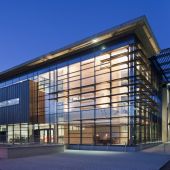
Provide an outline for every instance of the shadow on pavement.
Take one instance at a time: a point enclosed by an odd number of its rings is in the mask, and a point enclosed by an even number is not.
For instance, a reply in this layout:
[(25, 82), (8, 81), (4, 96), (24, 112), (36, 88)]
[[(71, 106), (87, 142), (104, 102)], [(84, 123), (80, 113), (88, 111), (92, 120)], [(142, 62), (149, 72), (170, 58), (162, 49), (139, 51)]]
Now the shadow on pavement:
[(167, 162), (167, 163), (160, 168), (160, 170), (170, 170), (170, 161)]

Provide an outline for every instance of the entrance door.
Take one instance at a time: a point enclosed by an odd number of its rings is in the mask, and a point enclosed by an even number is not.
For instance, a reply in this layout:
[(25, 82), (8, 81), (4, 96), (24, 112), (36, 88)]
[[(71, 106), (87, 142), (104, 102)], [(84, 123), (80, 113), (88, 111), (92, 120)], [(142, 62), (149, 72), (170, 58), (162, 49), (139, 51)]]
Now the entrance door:
[(40, 130), (36, 129), (38, 130), (34, 130), (34, 142), (36, 143), (40, 143)]
[(1, 131), (0, 134), (0, 143), (6, 143), (6, 131)]
[(43, 143), (53, 143), (53, 130), (51, 129), (41, 129), (40, 132), (40, 142)]
[(34, 141), (37, 143), (53, 143), (53, 131), (55, 130), (51, 129), (37, 129), (39, 130), (34, 130)]

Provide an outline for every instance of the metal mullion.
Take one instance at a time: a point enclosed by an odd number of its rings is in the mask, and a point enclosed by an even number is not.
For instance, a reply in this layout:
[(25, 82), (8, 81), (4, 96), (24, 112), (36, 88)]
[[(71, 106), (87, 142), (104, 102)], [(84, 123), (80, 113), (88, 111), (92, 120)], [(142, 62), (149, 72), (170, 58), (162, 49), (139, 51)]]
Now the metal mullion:
[(19, 126), (20, 130), (19, 128), (20, 136), (20, 144), (21, 142), (21, 123), (19, 123)]
[[(94, 128), (93, 126), (94, 130), (94, 142), (93, 140), (95, 146), (96, 144), (96, 70), (95, 72), (96, 66), (96, 58), (94, 55), (94, 61), (93, 59), (94, 65), (94, 92), (95, 90), (94, 95)], [(93, 52), (94, 54), (94, 51)]]
[(130, 60), (129, 59), (130, 55), (129, 54), (130, 50), (129, 52), (129, 46), (128, 49), (128, 55), (127, 53), (128, 56), (128, 145), (130, 145), (130, 134), (131, 136), (130, 131), (130, 125), (131, 127), (130, 122), (130, 120), (129, 109), (130, 111), (129, 107), (130, 99), (129, 101), (130, 97), (130, 92), (129, 94), (130, 90), (129, 85), (130, 84), (129, 80), (130, 74), (129, 73), (131, 66), (130, 68), (129, 63), (130, 65), (132, 61)]
[[(134, 135), (133, 140), (133, 144), (136, 145), (136, 134), (137, 136), (136, 132), (137, 134), (136, 127), (136, 84), (134, 86), (134, 119), (133, 124), (134, 122), (133, 127), (134, 125), (133, 132), (133, 137)], [(136, 57), (135, 54), (132, 54), (134, 59), (134, 83), (136, 83)], [(134, 49), (134, 44), (132, 46)]]
[[(57, 110), (58, 106), (57, 102), (58, 104), (58, 93), (56, 93), (56, 99), (57, 97), (56, 101), (57, 99), (56, 106), (56, 112), (55, 110), (56, 113), (55, 114), (56, 120), (54, 128), (55, 130), (55, 135), (56, 135), (56, 131), (57, 131), (57, 141), (55, 142), (59, 143), (59, 139), (58, 138), (59, 138), (59, 134), (58, 131), (59, 133), (58, 126), (59, 126), (58, 123), (58, 111)], [(54, 85), (54, 90), (57, 91), (58, 89), (58, 70), (56, 67), (55, 70), (53, 72), (54, 76), (53, 74), (55, 82)], [(56, 139), (56, 138), (55, 136), (55, 141)]]
[[(50, 112), (51, 110), (50, 105), (50, 101), (49, 99), (48, 105), (49, 109), (47, 110), (49, 111), (48, 115), (49, 113), (48, 117), (49, 121), (50, 135), (49, 134), (50, 138), (50, 141), (49, 141), (51, 144), (51, 119), (50, 114), (51, 116)], [(48, 87), (49, 89), (50, 83), (51, 77), (50, 68), (47, 69), (49, 69), (48, 72), (49, 80), (47, 89)], [(50, 99), (50, 95), (49, 97), (50, 94), (48, 92), (48, 96)], [(46, 88), (46, 87), (45, 86), (45, 88)], [(49, 91), (50, 91), (51, 90), (49, 90)], [(47, 100), (48, 100), (48, 99), (47, 98)], [(47, 135), (48, 135), (48, 134), (47, 133)]]
[(30, 143), (30, 128), (29, 130), (30, 123), (28, 121), (27, 126), (28, 137), (27, 135), (28, 139), (28, 143)]
[[(146, 110), (143, 110), (144, 114), (144, 140), (145, 144), (147, 141), (147, 134), (146, 125), (147, 127), (146, 120), (147, 120), (146, 115)], [(142, 110), (142, 109), (141, 108), (141, 110)]]
[(37, 75), (38, 82), (36, 84), (36, 95), (37, 101), (36, 99), (37, 109), (37, 116), (36, 114), (37, 120), (38, 128), (39, 130), (39, 120), (38, 109), (39, 95), (38, 94), (39, 88), (38, 84), (39, 80), (39, 75)]
[[(141, 124), (142, 126), (141, 113), (141, 109), (139, 109), (139, 133), (138, 131), (139, 135), (139, 142), (142, 143), (142, 137), (141, 132), (142, 134), (142, 129)], [(140, 97), (142, 96), (140, 94), (142, 94), (141, 91), (142, 93), (141, 88), (140, 86), (139, 89), (139, 93)], [(139, 100), (140, 100), (140, 99), (139, 98)]]
[[(133, 77), (134, 83), (134, 87), (133, 91), (134, 95), (134, 101), (133, 99), (134, 105), (134, 114), (130, 119), (133, 121), (130, 121), (132, 128), (131, 134), (132, 142), (133, 145), (136, 145), (136, 60), (135, 55), (133, 52), (131, 56), (130, 54), (131, 59), (132, 57), (134, 62), (133, 61), (134, 66), (133, 69), (134, 73), (133, 71), (134, 76)], [(131, 44), (129, 47), (132, 49), (133, 47), (134, 49), (134, 44)]]
[[(69, 99), (69, 97), (67, 101), (68, 109), (67, 111), (68, 115), (68, 128), (67, 126), (68, 130), (68, 139), (67, 140), (69, 145), (70, 143), (70, 110)], [(70, 82), (69, 81), (69, 65), (67, 65), (67, 76), (68, 82), (67, 80), (68, 85), (67, 90), (68, 88), (68, 97), (69, 95), (69, 90), (70, 92), (69, 86)]]
[[(83, 129), (82, 121), (82, 117), (81, 104), (81, 100), (79, 101), (80, 103), (80, 107), (79, 105), (80, 109), (80, 144), (82, 144), (82, 131), (83, 133), (82, 127)], [(80, 87), (82, 87), (82, 61), (80, 61)], [(82, 88), (80, 88), (80, 99), (82, 99)]]
[(112, 145), (112, 94), (111, 96), (112, 92), (112, 75), (111, 62), (111, 53), (110, 56), (110, 61), (109, 59), (110, 63), (110, 74), (109, 72), (110, 76), (110, 145)]
[(13, 129), (12, 130), (13, 132), (12, 137), (13, 135), (13, 139), (12, 144), (14, 144), (14, 124), (12, 124), (12, 126)]

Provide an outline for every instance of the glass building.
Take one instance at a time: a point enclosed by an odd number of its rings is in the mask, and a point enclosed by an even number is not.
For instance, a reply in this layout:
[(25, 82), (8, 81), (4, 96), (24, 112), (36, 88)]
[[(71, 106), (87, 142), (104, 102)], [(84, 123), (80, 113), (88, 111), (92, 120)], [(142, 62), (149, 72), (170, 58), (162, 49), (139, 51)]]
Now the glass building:
[(160, 49), (145, 17), (140, 17), (135, 19), (70, 45), (5, 71), (0, 74), (0, 142), (13, 144), (22, 143), (56, 143), (72, 145), (134, 145), (161, 141), (162, 135), (162, 112), (161, 108), (162, 94), (162, 75), (150, 58), (158, 54)]

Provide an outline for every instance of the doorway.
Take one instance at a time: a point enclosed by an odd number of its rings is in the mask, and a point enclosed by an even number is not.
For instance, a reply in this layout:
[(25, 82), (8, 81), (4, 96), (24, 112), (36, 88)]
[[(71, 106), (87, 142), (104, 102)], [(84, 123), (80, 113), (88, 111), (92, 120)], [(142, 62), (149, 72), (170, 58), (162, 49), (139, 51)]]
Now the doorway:
[(7, 135), (6, 131), (0, 131), (0, 143), (6, 143), (7, 142), (6, 139), (6, 133)]
[(41, 129), (40, 132), (40, 143), (53, 143), (53, 129)]
[(53, 136), (54, 130), (52, 129), (37, 129), (39, 130), (34, 130), (34, 138), (35, 142), (42, 143), (53, 143)]

